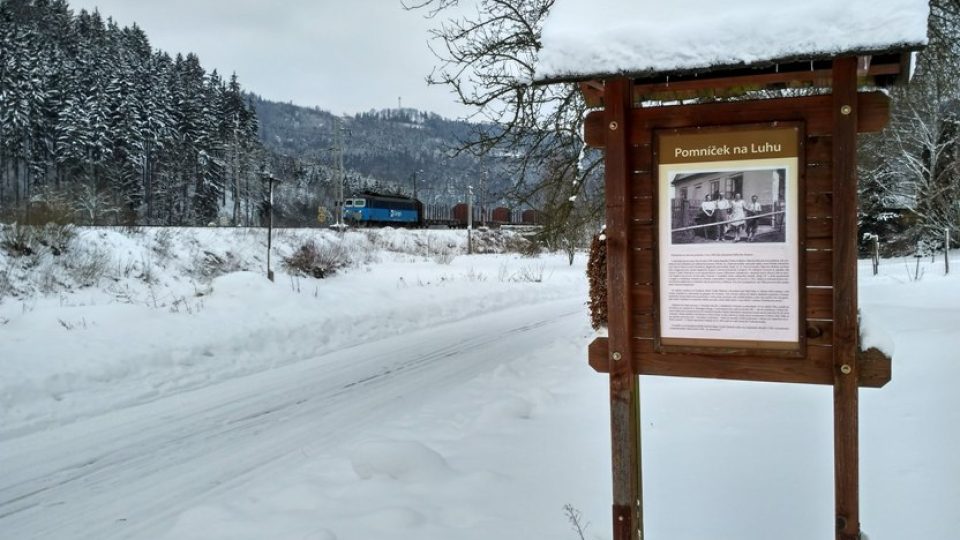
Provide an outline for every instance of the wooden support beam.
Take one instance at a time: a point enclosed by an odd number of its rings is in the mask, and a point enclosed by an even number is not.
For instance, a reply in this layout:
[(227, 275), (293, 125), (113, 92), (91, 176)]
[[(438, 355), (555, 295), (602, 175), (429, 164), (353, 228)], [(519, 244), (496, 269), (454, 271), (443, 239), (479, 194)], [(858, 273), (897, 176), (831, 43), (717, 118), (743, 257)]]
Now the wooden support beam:
[(587, 107), (592, 108), (598, 108), (603, 107), (604, 101), (604, 87), (602, 83), (598, 81), (587, 81), (579, 83), (579, 88), (585, 100)]
[(606, 82), (604, 120), (607, 241), (608, 324), (610, 339), (610, 377), (611, 441), (613, 484), (613, 540), (637, 540), (642, 537), (643, 520), (642, 516), (639, 439), (639, 408), (638, 377), (632, 371), (633, 342), (630, 335), (632, 304), (630, 292), (631, 260), (631, 230), (629, 226), (631, 197), (630, 145), (632, 94), (630, 80), (623, 78)]
[(834, 343), (833, 351), (834, 383), (834, 423), (836, 540), (860, 540), (859, 505), (858, 386), (861, 371), (858, 360), (857, 265), (857, 129), (860, 110), (857, 92), (857, 59), (848, 57), (835, 60), (833, 64), (833, 91), (832, 98), (834, 127), (833, 142), (833, 207)]
[[(783, 98), (748, 101), (669, 106), (654, 108), (635, 109), (631, 111), (631, 143), (635, 145), (650, 144), (653, 129), (679, 128), (703, 125), (703, 119), (709, 119), (710, 125), (727, 125), (769, 122), (775, 119), (782, 121), (804, 121), (806, 137), (829, 136), (834, 129), (833, 106), (831, 95), (796, 98)], [(888, 124), (890, 112), (889, 98), (881, 92), (860, 93), (855, 100), (859, 113), (857, 117), (857, 131), (861, 133), (879, 132)], [(587, 115), (584, 128), (586, 144), (592, 147), (603, 148), (607, 141), (604, 111), (596, 111)]]
[[(739, 97), (751, 92), (792, 88), (812, 87), (829, 88), (832, 83), (832, 72), (828, 62), (798, 62), (789, 64), (782, 64), (761, 69), (736, 70), (725, 73), (710, 73), (667, 76), (662, 74), (654, 78), (639, 78), (634, 81), (634, 102), (651, 101), (674, 101), (702, 97)], [(860, 84), (876, 88), (889, 86), (906, 78), (910, 67), (910, 53), (906, 53), (892, 61), (889, 56), (858, 56), (858, 78)], [(589, 107), (596, 108), (603, 106), (604, 90), (602, 81), (589, 80), (578, 82)]]
[[(750, 381), (834, 385), (833, 353), (831, 347), (808, 347), (808, 359), (743, 356), (722, 357), (703, 355), (659, 354), (653, 353), (653, 340), (637, 340), (632, 361), (634, 370), (641, 375), (685, 377)], [(876, 348), (858, 352), (860, 371), (859, 386), (866, 388), (881, 388), (891, 380), (891, 359)], [(598, 373), (609, 373), (610, 369), (608, 338), (597, 338), (590, 344), (588, 352), (589, 365)]]

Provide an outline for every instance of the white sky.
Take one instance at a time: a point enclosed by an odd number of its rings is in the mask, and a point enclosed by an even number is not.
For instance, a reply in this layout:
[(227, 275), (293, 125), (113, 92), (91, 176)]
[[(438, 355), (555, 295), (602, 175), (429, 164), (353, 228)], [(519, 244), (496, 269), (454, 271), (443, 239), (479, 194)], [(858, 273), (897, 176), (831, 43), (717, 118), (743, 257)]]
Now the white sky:
[(444, 87), (428, 87), (423, 80), (437, 62), (428, 48), (428, 29), (438, 21), (424, 20), (422, 12), (404, 12), (399, 0), (287, 0), (280, 2), (255, 0), (70, 0), (73, 11), (99, 9), (104, 18), (110, 16), (124, 27), (136, 22), (147, 34), (153, 47), (162, 49), (171, 54), (195, 52), (208, 72), (216, 69), (226, 78), (235, 70), (243, 87), (268, 99), (321, 108), (336, 113), (353, 113), (374, 109), (396, 107), (401, 97), (403, 106), (432, 111), (449, 117), (462, 116), (466, 111)]

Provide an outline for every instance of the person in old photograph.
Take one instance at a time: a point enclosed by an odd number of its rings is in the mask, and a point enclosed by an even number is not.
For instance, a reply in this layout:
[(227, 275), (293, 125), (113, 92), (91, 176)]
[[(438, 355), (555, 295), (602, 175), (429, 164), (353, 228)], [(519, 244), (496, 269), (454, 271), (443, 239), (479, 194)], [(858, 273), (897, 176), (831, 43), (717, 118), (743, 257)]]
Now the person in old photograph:
[(774, 203), (774, 211), (776, 212), (775, 219), (775, 227), (777, 231), (782, 231), (784, 226), (785, 218), (785, 213), (786, 205), (782, 196)]
[[(700, 211), (698, 218), (698, 225), (705, 225), (714, 222), (714, 214), (716, 211), (716, 202), (712, 200), (711, 195), (707, 194), (701, 204)], [(702, 234), (705, 240), (710, 240), (710, 231), (711, 227), (705, 227), (700, 230), (702, 230)]]
[(730, 202), (730, 206), (729, 227), (734, 230), (735, 234), (734, 242), (741, 242), (741, 236), (745, 237), (746, 217), (745, 208), (747, 206), (740, 193), (736, 193), (733, 201)]
[(758, 201), (758, 195), (751, 195), (751, 201), (747, 204), (746, 209), (747, 220), (746, 229), (747, 241), (752, 243), (755, 239), (756, 233), (758, 229), (759, 220), (756, 216), (762, 213), (762, 206)]
[(728, 220), (730, 212), (730, 203), (724, 196), (723, 191), (716, 193), (716, 210), (714, 213), (714, 221), (717, 223), (716, 228), (717, 240), (723, 242), (725, 239), (728, 226), (725, 222)]

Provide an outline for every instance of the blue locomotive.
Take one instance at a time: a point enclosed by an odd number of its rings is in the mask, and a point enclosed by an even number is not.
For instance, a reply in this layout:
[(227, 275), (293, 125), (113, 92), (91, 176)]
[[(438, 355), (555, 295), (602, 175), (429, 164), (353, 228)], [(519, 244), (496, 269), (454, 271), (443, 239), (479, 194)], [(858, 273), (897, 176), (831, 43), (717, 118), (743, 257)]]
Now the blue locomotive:
[[(344, 200), (342, 211), (344, 223), (356, 227), (414, 227), (419, 228), (436, 227), (465, 228), (468, 224), (468, 204), (459, 203), (452, 207), (441, 204), (424, 205), (419, 199), (398, 195), (384, 195), (371, 192), (362, 192)], [(539, 211), (532, 209), (522, 210), (511, 210), (505, 207), (490, 209), (474, 206), (472, 210), (472, 222), (475, 227), (486, 226), (490, 227), (511, 226), (539, 226), (542, 222)]]
[(343, 217), (345, 222), (357, 226), (398, 226), (417, 227), (422, 225), (423, 217), (423, 204), (418, 200), (410, 197), (381, 195), (368, 193), (343, 200)]

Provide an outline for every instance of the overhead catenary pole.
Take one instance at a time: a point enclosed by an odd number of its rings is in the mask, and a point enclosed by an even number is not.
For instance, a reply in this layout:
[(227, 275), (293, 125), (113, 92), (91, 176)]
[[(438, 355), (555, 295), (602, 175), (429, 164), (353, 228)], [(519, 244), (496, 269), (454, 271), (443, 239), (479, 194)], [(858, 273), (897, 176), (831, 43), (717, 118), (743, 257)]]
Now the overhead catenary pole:
[(472, 218), (473, 206), (473, 186), (467, 186), (468, 192), (467, 215), (467, 250), (468, 254), (472, 254), (472, 226), (473, 222)]
[(336, 227), (338, 230), (343, 228), (344, 224), (343, 219), (343, 207), (345, 195), (345, 173), (343, 163), (343, 140), (342, 133), (343, 127), (341, 117), (336, 117), (335, 128), (335, 147), (337, 158), (337, 184), (337, 188), (335, 206), (336, 212)]
[(480, 215), (481, 227), (486, 227), (485, 205), (486, 203), (484, 195), (484, 191), (486, 182), (487, 172), (486, 163), (481, 156), (481, 171), (479, 191)]
[(424, 171), (420, 169), (415, 169), (412, 175), (412, 182), (413, 198), (416, 199), (418, 198), (418, 174)]
[(274, 281), (274, 273), (271, 267), (272, 235), (273, 216), (274, 196), (274, 185), (281, 181), (270, 173), (266, 173), (260, 178), (268, 184), (268, 217), (268, 227), (267, 250), (266, 264), (267, 268), (267, 276), (270, 281)]

